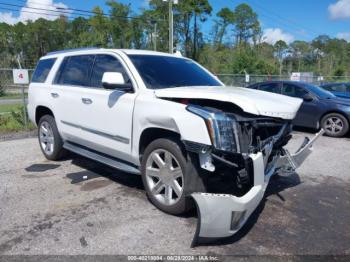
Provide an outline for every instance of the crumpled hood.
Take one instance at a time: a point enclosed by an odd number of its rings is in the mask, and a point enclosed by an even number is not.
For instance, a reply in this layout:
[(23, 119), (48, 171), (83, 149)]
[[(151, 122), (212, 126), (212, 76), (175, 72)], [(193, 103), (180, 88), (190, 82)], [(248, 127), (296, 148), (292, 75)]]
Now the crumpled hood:
[(236, 87), (218, 86), (216, 87), (200, 86), (190, 87), (178, 87), (155, 90), (155, 95), (160, 98), (170, 98), (203, 99), (214, 100), (226, 102), (230, 102), (240, 107), (244, 111), (251, 114), (288, 119), (293, 119), (302, 103), (302, 99), (290, 97), (252, 89)]

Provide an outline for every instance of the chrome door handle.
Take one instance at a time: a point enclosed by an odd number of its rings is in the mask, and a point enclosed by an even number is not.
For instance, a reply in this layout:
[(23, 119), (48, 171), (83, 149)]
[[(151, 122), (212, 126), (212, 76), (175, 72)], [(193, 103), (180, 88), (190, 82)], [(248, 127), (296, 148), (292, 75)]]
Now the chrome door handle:
[(88, 98), (82, 98), (82, 102), (85, 104), (92, 104), (92, 100)]
[(54, 98), (58, 98), (59, 96), (59, 94), (57, 93), (51, 93), (51, 96)]

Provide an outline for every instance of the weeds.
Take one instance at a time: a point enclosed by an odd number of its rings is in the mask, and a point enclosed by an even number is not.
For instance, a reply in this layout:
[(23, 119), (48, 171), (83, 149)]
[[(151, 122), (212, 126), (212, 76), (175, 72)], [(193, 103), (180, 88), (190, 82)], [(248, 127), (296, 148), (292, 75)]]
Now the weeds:
[(10, 114), (6, 114), (0, 115), (0, 133), (15, 132), (25, 130), (31, 130), (35, 129), (35, 126), (30, 122), (28, 122), (27, 126), (25, 126), (23, 106), (18, 106), (15, 110), (11, 110)]

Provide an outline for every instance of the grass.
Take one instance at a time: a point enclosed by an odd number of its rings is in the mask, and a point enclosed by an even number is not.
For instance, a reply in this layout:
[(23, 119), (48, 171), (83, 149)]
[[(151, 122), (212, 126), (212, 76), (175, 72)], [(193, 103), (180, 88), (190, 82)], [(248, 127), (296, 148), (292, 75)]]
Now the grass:
[(3, 113), (10, 113), (12, 111), (17, 112), (24, 109), (21, 108), (21, 104), (7, 104), (1, 105), (0, 103), (0, 114)]
[[(16, 93), (7, 93), (7, 94), (0, 96), (0, 100), (3, 99), (22, 99), (22, 94)], [(26, 99), (27, 98), (27, 94), (25, 94)]]
[[(31, 130), (35, 129), (35, 127), (29, 120), (27, 126), (25, 125), (24, 120), (23, 106), (20, 104), (15, 104), (13, 105), (0, 105), (0, 134), (2, 133), (19, 132), (17, 131)], [(4, 112), (8, 112), (10, 113), (2, 114)]]

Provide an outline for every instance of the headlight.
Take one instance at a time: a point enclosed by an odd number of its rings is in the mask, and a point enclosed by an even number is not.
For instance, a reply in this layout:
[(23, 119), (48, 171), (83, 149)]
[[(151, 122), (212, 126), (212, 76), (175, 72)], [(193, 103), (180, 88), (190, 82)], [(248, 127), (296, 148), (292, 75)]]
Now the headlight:
[(225, 113), (213, 111), (202, 107), (193, 105), (187, 106), (187, 110), (203, 118), (207, 126), (210, 138), (213, 145), (216, 149), (224, 151), (235, 152), (239, 151), (238, 145), (236, 139), (237, 134), (236, 131), (236, 122), (234, 118), (230, 117)]

